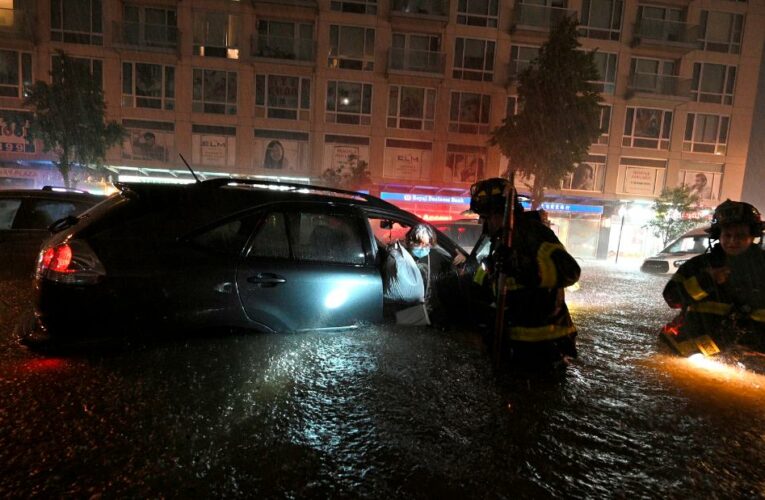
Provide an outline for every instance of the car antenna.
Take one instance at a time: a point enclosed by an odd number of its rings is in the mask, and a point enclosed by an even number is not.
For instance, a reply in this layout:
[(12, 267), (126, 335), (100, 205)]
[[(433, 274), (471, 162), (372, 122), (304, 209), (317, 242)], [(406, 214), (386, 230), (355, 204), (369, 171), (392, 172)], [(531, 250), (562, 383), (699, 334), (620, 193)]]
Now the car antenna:
[(189, 164), (185, 159), (181, 153), (179, 153), (179, 156), (193, 176), (197, 183), (201, 183), (200, 179), (197, 176)]

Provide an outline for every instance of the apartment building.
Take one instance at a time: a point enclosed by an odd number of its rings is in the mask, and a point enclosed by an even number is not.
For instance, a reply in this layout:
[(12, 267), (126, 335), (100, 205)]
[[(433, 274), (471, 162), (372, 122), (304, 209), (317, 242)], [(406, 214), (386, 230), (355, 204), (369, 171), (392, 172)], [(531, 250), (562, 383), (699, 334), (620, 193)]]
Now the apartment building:
[[(727, 197), (739, 199), (743, 191), (765, 31), (765, 2), (721, 0), (533, 0), (251, 0), (0, 0), (0, 118), (3, 122), (0, 150), (0, 186), (55, 182), (55, 173), (40, 145), (28, 140), (26, 128), (12, 126), (8, 114), (23, 114), (23, 88), (34, 80), (45, 79), (60, 49), (86, 64), (103, 86), (109, 117), (124, 124), (131, 137), (110, 151), (106, 162), (115, 179), (172, 182), (191, 180), (179, 153), (202, 175), (272, 176), (283, 179), (317, 180), (327, 171), (343, 172), (365, 161), (371, 174), (370, 191), (432, 218), (458, 218), (467, 205), (469, 185), (477, 179), (501, 175), (508, 167), (498, 148), (487, 146), (488, 132), (516, 109), (516, 76), (532, 62), (555, 22), (565, 14), (579, 17), (582, 48), (596, 50), (603, 101), (601, 120), (604, 133), (592, 147), (588, 159), (557, 189), (550, 190), (548, 208), (561, 238), (576, 255), (603, 257), (613, 245), (612, 222), (622, 222), (618, 239), (622, 240), (626, 207), (645, 207), (665, 186), (694, 185), (708, 207)], [(627, 230), (639, 231), (638, 211), (627, 211)], [(627, 241), (622, 248), (646, 252)]]

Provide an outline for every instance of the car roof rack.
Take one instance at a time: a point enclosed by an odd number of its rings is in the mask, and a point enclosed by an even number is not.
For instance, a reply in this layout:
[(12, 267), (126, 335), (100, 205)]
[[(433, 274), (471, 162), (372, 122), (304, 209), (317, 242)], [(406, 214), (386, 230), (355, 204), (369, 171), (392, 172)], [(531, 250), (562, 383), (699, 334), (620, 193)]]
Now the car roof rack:
[(242, 184), (247, 185), (275, 187), (276, 189), (289, 188), (287, 190), (306, 190), (324, 192), (331, 194), (337, 194), (343, 196), (349, 196), (362, 199), (373, 205), (384, 207), (397, 207), (375, 196), (350, 190), (308, 184), (280, 182), (256, 179), (248, 179), (230, 178), (220, 177), (206, 180), (198, 184), (193, 184), (203, 187), (220, 187), (230, 185)]

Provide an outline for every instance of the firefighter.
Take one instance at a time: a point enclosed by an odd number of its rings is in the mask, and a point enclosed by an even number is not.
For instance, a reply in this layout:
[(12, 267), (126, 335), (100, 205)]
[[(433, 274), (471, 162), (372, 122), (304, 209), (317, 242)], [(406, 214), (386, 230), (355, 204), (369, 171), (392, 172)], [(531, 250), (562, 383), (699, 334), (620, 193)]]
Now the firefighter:
[(478, 263), (472, 280), (477, 287), (476, 300), (486, 306), (482, 310), (486, 324), (494, 324), (496, 292), (496, 279), (502, 270), (507, 277), (507, 291), (503, 345), (507, 346), (507, 358), (513, 367), (534, 368), (568, 364), (568, 360), (577, 356), (575, 339), (577, 332), (565, 303), (564, 288), (578, 282), (581, 268), (552, 232), (533, 211), (524, 213), (522, 206), (516, 202), (511, 248), (506, 248), (501, 238), (504, 220), (504, 209), (509, 182), (501, 177), (479, 181), (471, 187), (471, 210), (479, 215), (484, 225), (483, 234), (474, 255), (488, 255)]
[(749, 203), (732, 201), (728, 199), (715, 209), (709, 232), (710, 243), (717, 241), (707, 253), (696, 256), (682, 264), (663, 289), (664, 299), (671, 308), (681, 309), (680, 315), (664, 328), (665, 339), (683, 342), (707, 335), (721, 348), (736, 344), (748, 345), (759, 350), (765, 349), (765, 252), (759, 244), (763, 234), (763, 224), (759, 211)]

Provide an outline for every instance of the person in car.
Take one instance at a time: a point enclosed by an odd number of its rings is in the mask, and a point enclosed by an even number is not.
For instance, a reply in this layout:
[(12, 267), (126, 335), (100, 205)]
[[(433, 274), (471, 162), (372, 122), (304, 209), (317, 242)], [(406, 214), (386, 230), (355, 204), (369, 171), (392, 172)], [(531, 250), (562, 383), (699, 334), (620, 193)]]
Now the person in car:
[(441, 294), (450, 292), (439, 287), (448, 277), (454, 276), (458, 267), (466, 260), (459, 252), (454, 259), (450, 258), (449, 254), (437, 246), (437, 235), (434, 229), (426, 224), (416, 224), (409, 229), (404, 238), (404, 245), (414, 259), (422, 276), (425, 287), (425, 302), (431, 322), (435, 324), (445, 325), (448, 321), (446, 308), (441, 301)]
[(755, 240), (762, 238), (763, 224), (760, 212), (749, 203), (733, 201), (728, 199), (715, 209), (711, 226), (707, 231), (711, 241), (716, 241), (710, 252), (695, 256), (680, 266), (663, 290), (663, 296), (670, 308), (681, 309), (680, 315), (664, 328), (664, 333), (675, 335), (679, 341), (707, 335), (722, 348), (736, 343), (749, 346), (761, 351), (765, 349), (765, 252)]
[(491, 332), (491, 336), (503, 334), (503, 353), (513, 367), (524, 369), (545, 369), (568, 364), (569, 359), (577, 357), (576, 340), (577, 332), (565, 303), (564, 288), (577, 282), (580, 275), (580, 267), (551, 230), (541, 221), (538, 212), (525, 213), (520, 203), (516, 202), (511, 248), (507, 248), (501, 239), (507, 190), (511, 188), (509, 181), (501, 178), (493, 178), (478, 182), (471, 187), (471, 210), (479, 215), (484, 224), (484, 236), (490, 245), (487, 257), (478, 263), (473, 278), (475, 297), (485, 324), (495, 325), (496, 283), (498, 274), (503, 270), (507, 278), (505, 324), (502, 332)]

